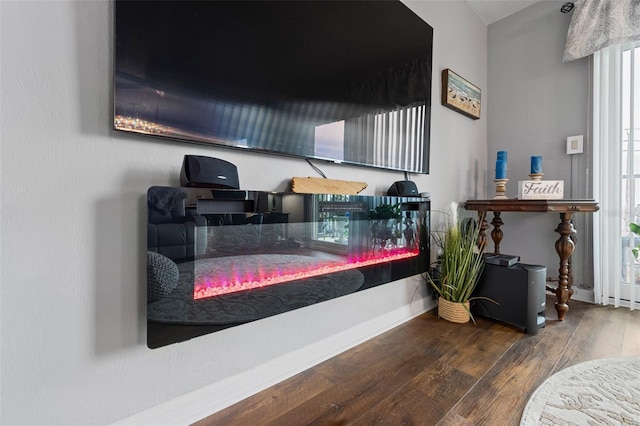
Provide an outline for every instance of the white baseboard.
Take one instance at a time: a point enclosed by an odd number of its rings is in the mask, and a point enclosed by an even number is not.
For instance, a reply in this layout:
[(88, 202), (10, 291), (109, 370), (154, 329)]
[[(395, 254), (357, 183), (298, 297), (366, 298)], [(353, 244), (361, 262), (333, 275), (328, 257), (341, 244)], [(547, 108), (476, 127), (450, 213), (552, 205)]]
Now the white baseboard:
[[(571, 300), (574, 300), (594, 304), (602, 304), (597, 302), (596, 303), (595, 294), (593, 290), (574, 288), (574, 293), (571, 298)], [(619, 306), (629, 308), (631, 303), (627, 300), (619, 300)], [(640, 301), (636, 301), (633, 309), (640, 309)], [(615, 300), (611, 297), (608, 304), (615, 305)]]
[(148, 425), (180, 425), (191, 424), (280, 382), (399, 325), (425, 312), (436, 305), (431, 300), (425, 299), (427, 305), (423, 310), (415, 311), (415, 307), (420, 304), (414, 302), (409, 306), (405, 306), (382, 316), (374, 318), (333, 336), (270, 361), (250, 371), (245, 372), (189, 393), (120, 421), (114, 424), (135, 426)]
[(594, 304), (595, 302), (595, 295), (593, 290), (589, 290), (585, 289), (577, 288), (574, 287), (574, 293), (571, 297), (571, 300), (575, 300)]
[[(627, 300), (621, 299), (618, 301), (618, 305), (616, 306), (616, 303), (615, 298), (611, 297), (610, 296), (608, 305), (613, 305), (613, 306), (626, 308), (631, 308), (631, 304), (630, 300)], [(640, 309), (640, 301), (635, 301), (634, 304), (633, 309)]]

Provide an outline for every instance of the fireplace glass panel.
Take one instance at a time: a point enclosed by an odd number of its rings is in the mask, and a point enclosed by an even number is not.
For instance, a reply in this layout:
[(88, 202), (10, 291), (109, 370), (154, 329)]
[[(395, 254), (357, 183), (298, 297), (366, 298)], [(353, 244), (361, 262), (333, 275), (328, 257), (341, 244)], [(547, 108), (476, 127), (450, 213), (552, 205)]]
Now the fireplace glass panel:
[(150, 348), (156, 348), (300, 308), (425, 272), (429, 263), (429, 200), (416, 197), (396, 197), (282, 193), (202, 188), (155, 187), (148, 189), (147, 306), (147, 343)]

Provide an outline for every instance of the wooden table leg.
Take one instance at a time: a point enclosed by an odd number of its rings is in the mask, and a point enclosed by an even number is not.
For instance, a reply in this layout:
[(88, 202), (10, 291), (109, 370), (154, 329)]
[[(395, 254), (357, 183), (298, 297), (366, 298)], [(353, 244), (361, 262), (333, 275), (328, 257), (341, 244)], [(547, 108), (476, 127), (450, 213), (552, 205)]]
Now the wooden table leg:
[(495, 228), (491, 231), (491, 236), (494, 243), (494, 254), (500, 254), (500, 244), (503, 237), (503, 232), (500, 227), (504, 224), (501, 218), (501, 212), (497, 211), (494, 211), (494, 217), (491, 223)]
[(565, 313), (569, 311), (568, 301), (570, 297), (570, 275), (569, 261), (575, 246), (571, 236), (576, 232), (571, 221), (572, 217), (572, 213), (568, 212), (559, 214), (561, 221), (556, 230), (554, 231), (560, 233), (560, 238), (556, 241), (555, 246), (556, 251), (560, 259), (559, 278), (558, 286), (556, 290), (556, 297), (555, 308), (558, 314), (558, 320), (564, 320)]

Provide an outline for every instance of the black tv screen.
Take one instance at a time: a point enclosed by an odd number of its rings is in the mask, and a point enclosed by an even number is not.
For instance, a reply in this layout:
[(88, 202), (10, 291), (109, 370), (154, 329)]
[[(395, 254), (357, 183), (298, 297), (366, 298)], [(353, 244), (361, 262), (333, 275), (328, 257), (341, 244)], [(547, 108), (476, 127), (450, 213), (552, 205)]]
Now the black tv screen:
[(114, 129), (183, 141), (419, 173), (428, 173), (431, 99), (432, 53), (433, 28), (399, 1), (372, 0), (350, 1), (141, 1), (115, 0), (115, 32)]

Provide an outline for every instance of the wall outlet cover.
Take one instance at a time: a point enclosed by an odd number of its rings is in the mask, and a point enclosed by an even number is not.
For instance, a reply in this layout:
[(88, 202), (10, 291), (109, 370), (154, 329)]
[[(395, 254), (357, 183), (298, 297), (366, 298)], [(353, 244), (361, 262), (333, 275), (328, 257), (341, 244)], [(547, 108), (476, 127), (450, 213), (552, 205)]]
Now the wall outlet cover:
[(567, 137), (566, 151), (568, 155), (583, 153), (583, 135), (578, 135), (574, 136)]

